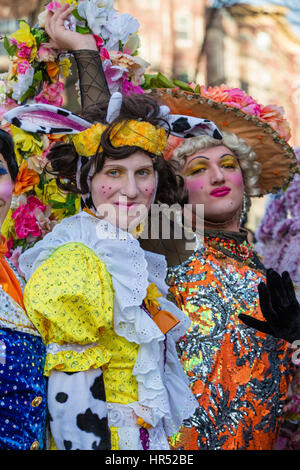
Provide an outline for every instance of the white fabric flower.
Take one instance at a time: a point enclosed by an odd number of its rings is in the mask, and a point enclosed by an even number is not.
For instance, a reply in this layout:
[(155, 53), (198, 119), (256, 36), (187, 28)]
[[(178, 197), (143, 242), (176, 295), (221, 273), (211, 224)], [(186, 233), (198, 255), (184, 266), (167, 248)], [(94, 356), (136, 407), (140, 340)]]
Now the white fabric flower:
[(138, 32), (139, 26), (140, 26), (138, 21), (133, 17), (129, 14), (119, 14), (121, 15), (110, 16), (110, 21), (105, 25), (106, 35), (108, 41), (106, 44), (106, 48), (109, 50), (119, 50), (119, 41), (123, 45), (125, 45), (130, 36)]
[(99, 0), (97, 4), (99, 8), (113, 9), (114, 1), (115, 0)]
[(34, 73), (34, 69), (31, 65), (26, 71), (24, 74), (19, 74), (18, 76), (18, 80), (13, 86), (13, 90), (12, 98), (19, 103), (21, 98), (31, 85), (32, 85)]
[(86, 0), (79, 3), (78, 8), (78, 13), (80, 17), (86, 20), (89, 27), (94, 34), (101, 36), (101, 30), (103, 26), (107, 24), (112, 9), (101, 5), (111, 4), (110, 0), (99, 2), (99, 0)]
[(42, 11), (38, 16), (38, 24), (40, 28), (45, 28), (45, 23), (48, 12), (48, 10), (46, 9)]

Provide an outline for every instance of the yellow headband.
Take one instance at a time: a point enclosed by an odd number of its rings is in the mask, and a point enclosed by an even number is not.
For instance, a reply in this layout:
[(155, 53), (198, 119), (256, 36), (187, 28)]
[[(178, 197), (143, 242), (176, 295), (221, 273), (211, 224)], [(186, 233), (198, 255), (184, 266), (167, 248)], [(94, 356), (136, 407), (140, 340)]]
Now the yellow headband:
[[(130, 120), (118, 123), (114, 126), (111, 132), (110, 137), (111, 142), (114, 147), (132, 146), (136, 146), (155, 155), (161, 155), (166, 145), (167, 137), (165, 130), (161, 127), (156, 127), (148, 122), (142, 121)], [(108, 126), (98, 123), (85, 130), (72, 136), (73, 143), (78, 154), (82, 156), (90, 157), (96, 154), (99, 149), (101, 152), (101, 146), (98, 150), (102, 134)]]

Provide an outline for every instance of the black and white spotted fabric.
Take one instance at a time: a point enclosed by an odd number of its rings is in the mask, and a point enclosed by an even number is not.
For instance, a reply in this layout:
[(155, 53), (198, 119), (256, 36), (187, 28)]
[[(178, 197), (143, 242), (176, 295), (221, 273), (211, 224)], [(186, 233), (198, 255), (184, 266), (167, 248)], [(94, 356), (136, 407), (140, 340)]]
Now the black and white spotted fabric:
[(214, 122), (207, 119), (204, 119), (191, 116), (186, 116), (169, 114), (169, 116), (167, 116), (167, 120), (170, 126), (172, 135), (185, 138), (194, 137), (202, 135), (208, 135), (218, 140), (222, 139), (222, 134)]
[(111, 450), (110, 436), (110, 432), (108, 424), (106, 399), (102, 373), (101, 369), (89, 369), (91, 370), (73, 373), (69, 373), (53, 370), (50, 375), (48, 385), (48, 404), (50, 419), (50, 427), (52, 435), (58, 450)]
[[(14, 125), (28, 132), (46, 134), (76, 134), (89, 128), (92, 124), (69, 111), (52, 105), (42, 104), (30, 104), (14, 108), (3, 115), (4, 119)], [(203, 135), (208, 135), (218, 140), (222, 139), (222, 134), (214, 122), (206, 119), (189, 116), (170, 114), (168, 107), (162, 106), (163, 113), (161, 117), (169, 123), (172, 135), (179, 137), (185, 138)], [(161, 125), (165, 126), (163, 120)], [(115, 111), (114, 116), (118, 116)]]
[(14, 108), (3, 115), (4, 119), (14, 125), (28, 132), (46, 134), (75, 134), (85, 130), (91, 126), (91, 123), (85, 120), (68, 110), (51, 105), (45, 104), (32, 104), (28, 105), (25, 105)]

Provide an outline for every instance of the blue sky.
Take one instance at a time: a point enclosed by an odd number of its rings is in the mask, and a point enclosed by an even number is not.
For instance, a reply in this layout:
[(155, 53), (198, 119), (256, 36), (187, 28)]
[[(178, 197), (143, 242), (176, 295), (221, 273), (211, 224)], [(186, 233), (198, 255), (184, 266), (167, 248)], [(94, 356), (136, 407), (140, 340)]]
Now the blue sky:
[[(268, 4), (280, 5), (290, 7), (290, 12), (287, 17), (296, 33), (300, 34), (300, 0), (228, 0), (226, 5), (230, 6), (237, 3), (247, 3), (253, 5), (258, 5), (262, 6)], [(218, 5), (226, 2), (223, 0), (216, 0), (213, 2), (213, 6), (220, 6)]]

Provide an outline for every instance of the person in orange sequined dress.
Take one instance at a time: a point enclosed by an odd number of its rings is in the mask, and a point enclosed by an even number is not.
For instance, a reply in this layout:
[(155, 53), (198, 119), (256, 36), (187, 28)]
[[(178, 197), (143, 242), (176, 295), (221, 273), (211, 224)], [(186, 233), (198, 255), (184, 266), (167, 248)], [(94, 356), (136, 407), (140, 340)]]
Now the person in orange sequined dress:
[[(266, 271), (248, 240), (246, 230), (241, 229), (241, 221), (248, 209), (251, 196), (258, 196), (275, 191), (294, 175), (295, 157), (285, 138), (276, 132), (274, 128), (259, 117), (259, 105), (240, 90), (225, 90), (225, 86), (200, 95), (185, 93), (157, 91), (157, 96), (175, 113), (183, 112), (214, 121), (223, 134), (222, 142), (203, 135), (177, 141), (171, 154), (185, 180), (193, 215), (193, 229), (197, 228), (197, 205), (204, 204), (204, 241), (199, 236), (194, 250), (188, 251), (181, 240), (162, 240), (155, 245), (145, 241), (144, 248), (165, 253), (169, 264), (167, 281), (172, 298), (191, 320), (191, 327), (177, 345), (182, 365), (190, 381), (190, 386), (200, 406), (171, 440), (171, 448), (178, 450), (268, 450), (273, 448), (282, 418), (282, 413), (293, 368), (290, 344), (270, 328), (264, 317), (270, 305), (269, 301), (278, 300), (277, 308), (281, 308), (280, 290), (291, 290), (292, 307), (298, 308), (288, 274), (280, 275), (273, 271)], [(290, 340), (299, 339), (299, 328), (294, 334), (285, 336)], [(243, 99), (247, 102), (248, 108), (238, 109)], [(251, 326), (260, 327), (264, 332), (258, 331)], [(221, 94), (227, 103), (219, 100)], [(241, 319), (252, 325), (247, 326)]]

